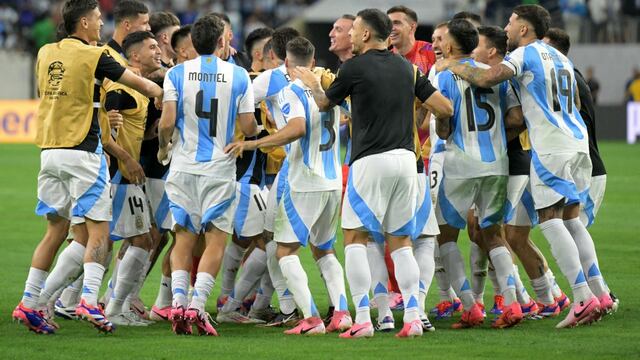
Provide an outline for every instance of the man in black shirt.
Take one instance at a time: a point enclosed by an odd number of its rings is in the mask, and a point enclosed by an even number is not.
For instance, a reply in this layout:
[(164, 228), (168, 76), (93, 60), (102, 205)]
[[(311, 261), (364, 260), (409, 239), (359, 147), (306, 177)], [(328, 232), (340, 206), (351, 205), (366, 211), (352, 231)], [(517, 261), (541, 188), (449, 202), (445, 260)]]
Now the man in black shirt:
[(297, 68), (298, 76), (310, 88), (321, 111), (325, 111), (351, 97), (353, 143), (350, 163), (351, 169), (342, 210), (342, 221), (345, 243), (345, 267), (356, 312), (355, 325), (340, 337), (347, 338), (373, 336), (368, 297), (371, 279), (366, 246), (370, 234), (377, 242), (388, 241), (396, 271), (396, 275), (405, 303), (404, 328), (396, 335), (403, 337), (422, 335), (422, 325), (419, 319), (418, 306), (419, 268), (412, 251), (410, 235), (415, 231), (415, 213), (417, 198), (416, 158), (413, 139), (414, 99), (418, 97), (439, 118), (449, 118), (452, 114), (451, 103), (435, 90), (424, 76), (416, 76), (410, 62), (387, 50), (387, 39), (391, 31), (391, 23), (387, 15), (376, 9), (366, 9), (359, 12), (350, 32), (355, 57), (343, 63), (334, 83), (324, 93), (319, 82), (308, 69)]

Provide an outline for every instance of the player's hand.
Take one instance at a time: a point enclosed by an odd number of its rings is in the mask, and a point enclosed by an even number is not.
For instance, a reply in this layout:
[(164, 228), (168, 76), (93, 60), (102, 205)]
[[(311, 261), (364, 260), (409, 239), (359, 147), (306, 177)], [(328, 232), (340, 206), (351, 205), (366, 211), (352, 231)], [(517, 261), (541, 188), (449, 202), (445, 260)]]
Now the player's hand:
[(232, 154), (236, 157), (241, 156), (244, 151), (249, 151), (254, 150), (258, 147), (255, 141), (240, 141), (236, 142), (230, 144), (225, 147), (224, 152), (228, 154)]
[(118, 110), (111, 110), (107, 112), (107, 113), (109, 121), (109, 124), (112, 129), (118, 129), (122, 126), (123, 122), (123, 117), (119, 112)]
[(163, 165), (168, 165), (171, 159), (172, 142), (171, 144), (171, 142), (165, 147), (160, 147), (157, 154), (157, 160)]
[(309, 68), (301, 66), (296, 66), (292, 71), (293, 76), (298, 78), (308, 87), (313, 88), (319, 85), (320, 81), (318, 78)]
[(145, 183), (145, 175), (142, 167), (134, 158), (130, 158), (125, 161), (125, 166), (127, 170), (131, 177), (129, 180), (134, 184), (140, 185)]
[(440, 72), (448, 69), (448, 68), (455, 62), (450, 59), (439, 59), (435, 64), (435, 68), (437, 72)]
[(157, 110), (162, 110), (163, 105), (163, 101), (162, 97), (158, 97), (154, 98), (154, 104)]
[(237, 50), (233, 47), (230, 46), (229, 49), (229, 56), (233, 56), (237, 54)]

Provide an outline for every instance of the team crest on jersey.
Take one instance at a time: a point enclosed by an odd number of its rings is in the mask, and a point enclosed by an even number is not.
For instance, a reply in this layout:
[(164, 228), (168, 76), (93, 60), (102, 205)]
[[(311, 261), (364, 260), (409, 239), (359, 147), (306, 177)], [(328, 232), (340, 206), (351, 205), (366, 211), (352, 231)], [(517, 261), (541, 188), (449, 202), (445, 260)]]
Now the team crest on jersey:
[(288, 115), (290, 112), (290, 105), (291, 104), (287, 103), (282, 106), (282, 112), (284, 115)]
[(136, 215), (135, 219), (135, 223), (136, 227), (138, 230), (142, 230), (144, 225), (143, 222), (142, 216), (140, 215)]
[(64, 76), (65, 70), (62, 61), (55, 61), (50, 64), (48, 68), (48, 81), (49, 85), (53, 88), (58, 88)]

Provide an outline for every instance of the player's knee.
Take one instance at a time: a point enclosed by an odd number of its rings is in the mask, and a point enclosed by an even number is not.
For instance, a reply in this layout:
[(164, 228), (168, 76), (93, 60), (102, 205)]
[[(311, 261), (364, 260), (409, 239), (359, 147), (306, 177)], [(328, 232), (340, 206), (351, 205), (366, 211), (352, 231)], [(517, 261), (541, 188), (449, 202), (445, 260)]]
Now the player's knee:
[(276, 258), (279, 260), (283, 257), (292, 255), (296, 255), (299, 248), (299, 244), (287, 243), (278, 243), (277, 246), (276, 254)]

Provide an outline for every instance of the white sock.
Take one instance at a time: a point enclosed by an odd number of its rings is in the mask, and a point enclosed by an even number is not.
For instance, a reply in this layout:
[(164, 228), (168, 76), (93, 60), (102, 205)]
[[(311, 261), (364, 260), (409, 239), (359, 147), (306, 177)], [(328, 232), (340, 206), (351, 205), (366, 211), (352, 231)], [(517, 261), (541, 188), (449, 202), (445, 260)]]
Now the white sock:
[(143, 270), (146, 261), (148, 257), (148, 252), (144, 249), (134, 246), (129, 246), (124, 255), (120, 264), (118, 275), (115, 287), (112, 293), (112, 297), (105, 309), (105, 315), (111, 316), (128, 311), (128, 307), (124, 307), (125, 300), (129, 295), (135, 286), (140, 277), (140, 275)]
[(83, 273), (76, 280), (66, 287), (60, 295), (59, 299), (65, 308), (74, 307), (79, 303), (81, 290), (84, 277)]
[(46, 280), (48, 272), (46, 271), (31, 267), (29, 271), (27, 279), (25, 283), (25, 287), (21, 301), (24, 306), (30, 309), (36, 309), (39, 299), (40, 294)]
[(176, 308), (181, 306), (186, 309), (188, 300), (187, 297), (189, 286), (190, 275), (188, 271), (184, 270), (177, 270), (172, 272), (171, 277), (171, 287), (173, 296), (172, 303), (172, 307)]
[(346, 291), (343, 268), (334, 254), (328, 254), (318, 259), (316, 263), (322, 275), (331, 301), (331, 305), (334, 306), (336, 311), (348, 311), (348, 306), (346, 296)]
[(215, 285), (215, 278), (210, 274), (206, 272), (198, 272), (196, 276), (196, 280), (194, 286), (193, 296), (189, 308), (197, 309), (201, 312), (204, 312), (206, 303)]
[(371, 273), (369, 269), (367, 254), (367, 248), (361, 244), (350, 244), (345, 247), (345, 272), (350, 288), (350, 292), (352, 296), (352, 300), (356, 309), (356, 314), (355, 323), (360, 324), (371, 322), (369, 302), (368, 294), (371, 282)]
[(295, 302), (292, 294), (289, 290), (285, 279), (276, 256), (277, 245), (275, 241), (271, 241), (266, 244), (267, 264), (270, 276), (278, 298), (280, 311), (284, 314), (291, 314), (296, 308)]
[(546, 221), (540, 225), (540, 229), (547, 240), (550, 244), (552, 253), (559, 267), (571, 286), (573, 291), (574, 301), (579, 302), (585, 301), (591, 297), (592, 293), (590, 290), (580, 263), (580, 259), (577, 246), (568, 230), (564, 225), (562, 219), (554, 219)]
[(83, 259), (85, 250), (85, 246), (73, 240), (59, 255), (55, 266), (49, 274), (41, 291), (38, 304), (39, 307), (45, 306), (49, 301), (55, 292), (65, 287), (75, 279), (82, 273), (83, 265)]
[(171, 285), (172, 279), (162, 274), (159, 288), (157, 297), (155, 301), (154, 305), (160, 309), (171, 305), (172, 299)]
[(488, 276), (492, 284), (493, 292), (494, 295), (498, 295), (501, 294), (500, 285), (498, 281), (498, 279), (494, 266), (490, 263), (489, 262), (488, 271)]
[(419, 293), (420, 269), (413, 254), (412, 247), (402, 247), (390, 253), (394, 263), (396, 279), (403, 297), (404, 307), (404, 315), (403, 320), (406, 324), (415, 320), (419, 320), (419, 309), (418, 305)]
[(515, 278), (513, 274), (513, 261), (510, 253), (505, 246), (500, 246), (493, 249), (489, 252), (489, 256), (494, 267), (498, 281), (500, 285), (501, 294), (504, 296), (504, 305), (508, 306), (517, 301), (516, 292)]
[(297, 255), (290, 255), (280, 258), (279, 264), (288, 286), (293, 295), (296, 304), (301, 311), (305, 319), (315, 316), (319, 316), (319, 314), (308, 286), (308, 280), (307, 275), (303, 268)]
[(454, 290), (458, 295), (465, 309), (471, 309), (475, 302), (474, 301), (469, 282), (466, 277), (464, 265), (461, 254), (456, 242), (448, 242), (440, 246), (440, 253), (442, 261), (450, 283)]
[(564, 224), (568, 230), (577, 246), (583, 271), (587, 276), (589, 286), (593, 293), (598, 296), (608, 292), (603, 277), (600, 272), (594, 243), (590, 234), (578, 217), (573, 219), (564, 221)]
[(262, 277), (267, 268), (267, 259), (266, 252), (256, 247), (251, 253), (245, 262), (242, 267), (242, 272), (236, 282), (233, 290), (224, 306), (223, 306), (222, 311), (226, 312), (233, 311), (240, 307), (244, 298), (251, 292)]
[(106, 306), (108, 306), (108, 304), (113, 295), (113, 291), (116, 285), (118, 273), (120, 267), (121, 259), (116, 257), (116, 259), (112, 274), (108, 282), (107, 288), (105, 292), (102, 297), (101, 302)]
[(517, 301), (522, 305), (528, 305), (531, 299), (520, 277), (519, 272), (519, 268), (517, 264), (513, 264), (513, 272), (515, 279), (516, 285), (516, 289)]
[(388, 273), (386, 264), (384, 258), (384, 245), (373, 242), (367, 242), (367, 257), (371, 279), (370, 283), (371, 287), (371, 291), (378, 310), (378, 322), (382, 322), (385, 317), (389, 316), (393, 317), (393, 315), (389, 305), (388, 288)]
[(135, 299), (139, 298), (139, 295), (142, 288), (146, 279), (149, 269), (152, 264), (152, 251), (148, 251), (144, 260), (142, 270), (131, 292), (126, 298), (125, 305), (129, 302)]
[(256, 292), (256, 298), (251, 309), (260, 310), (264, 309), (270, 306), (274, 290), (275, 290), (271, 281), (271, 278), (267, 270), (262, 276), (258, 290)]
[(436, 244), (434, 251), (435, 276), (439, 291), (439, 296), (441, 301), (449, 301), (453, 302), (457, 296), (454, 291), (449, 282), (448, 276), (446, 273), (442, 264), (442, 260), (440, 256), (439, 245)]
[(553, 297), (556, 298), (560, 297), (562, 295), (562, 291), (558, 284), (557, 284), (554, 273), (549, 268), (545, 274), (545, 275), (548, 279), (551, 285), (551, 292)]
[(228, 295), (233, 291), (236, 275), (245, 251), (245, 249), (236, 244), (232, 240), (226, 247), (224, 252), (222, 268), (223, 268), (221, 286), (221, 295)]
[(471, 281), (471, 285), (473, 296), (475, 301), (484, 304), (483, 298), (487, 274), (488, 268), (488, 258), (484, 251), (474, 242), (470, 242), (470, 253)]
[(429, 289), (433, 279), (435, 270), (434, 253), (435, 246), (436, 246), (434, 237), (429, 237), (425, 238), (420, 238), (414, 241), (413, 246), (414, 255), (418, 264), (420, 271), (419, 296), (418, 304), (421, 312), (423, 315), (425, 312), (425, 304)]
[(101, 285), (105, 270), (104, 266), (98, 263), (92, 262), (90, 263), (85, 263), (83, 267), (84, 267), (84, 276), (81, 299), (85, 301), (89, 305), (93, 306), (97, 306), (98, 293)]
[(544, 304), (549, 305), (554, 304), (554, 299), (551, 290), (552, 287), (549, 278), (545, 275), (535, 279), (531, 279), (531, 284), (536, 294), (537, 299)]

